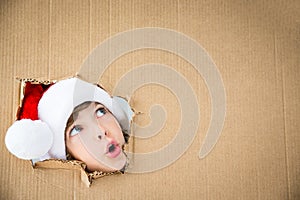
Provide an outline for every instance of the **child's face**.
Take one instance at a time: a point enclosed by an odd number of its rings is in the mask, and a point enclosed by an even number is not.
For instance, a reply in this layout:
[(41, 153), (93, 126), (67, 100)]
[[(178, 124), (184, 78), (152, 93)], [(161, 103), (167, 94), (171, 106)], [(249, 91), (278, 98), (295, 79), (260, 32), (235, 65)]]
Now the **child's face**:
[(116, 119), (103, 105), (93, 102), (86, 108), (80, 111), (77, 118), (71, 126), (66, 130), (66, 145), (69, 152), (73, 157), (86, 163), (88, 170), (95, 171), (95, 170), (109, 172), (122, 169), (126, 163), (126, 157), (122, 149), (125, 142), (122, 131)]

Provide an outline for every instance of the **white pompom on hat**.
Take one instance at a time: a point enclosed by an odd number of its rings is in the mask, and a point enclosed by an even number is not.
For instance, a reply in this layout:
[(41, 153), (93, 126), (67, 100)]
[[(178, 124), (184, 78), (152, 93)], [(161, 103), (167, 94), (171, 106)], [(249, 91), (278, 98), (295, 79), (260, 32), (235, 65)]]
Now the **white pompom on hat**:
[(130, 133), (130, 124), (133, 113), (127, 101), (119, 97), (112, 97), (105, 91), (99, 87), (90, 83), (81, 80), (77, 78), (70, 78), (56, 83), (45, 92), (39, 102), (38, 107), (38, 114), (39, 120), (34, 120), (24, 119), (16, 121), (8, 130), (6, 134), (5, 141), (8, 150), (18, 158), (29, 160), (40, 161), (53, 158), (56, 159), (66, 159), (65, 136), (65, 130), (68, 119), (76, 106), (88, 101), (96, 102), (100, 103), (110, 110), (119, 122), (123, 132)]

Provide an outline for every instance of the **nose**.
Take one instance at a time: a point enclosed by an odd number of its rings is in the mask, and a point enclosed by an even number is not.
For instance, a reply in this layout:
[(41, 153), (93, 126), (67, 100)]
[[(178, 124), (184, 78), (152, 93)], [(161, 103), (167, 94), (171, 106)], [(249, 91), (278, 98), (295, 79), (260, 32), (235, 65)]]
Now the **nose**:
[(108, 131), (104, 131), (104, 134), (102, 134), (102, 132), (98, 135), (98, 139), (101, 140), (103, 139), (103, 135), (104, 136), (109, 140), (111, 140), (111, 135)]
[(94, 125), (94, 130), (96, 134), (96, 136), (99, 140), (103, 139), (104, 135), (106, 135), (106, 130), (101, 124), (97, 122), (96, 125), (95, 127)]
[(103, 139), (105, 137), (108, 139), (112, 138), (111, 137), (111, 135), (109, 131), (103, 126), (98, 122), (97, 125), (97, 130), (96, 130), (98, 134), (97, 138), (98, 136), (98, 139), (102, 140), (100, 139)]

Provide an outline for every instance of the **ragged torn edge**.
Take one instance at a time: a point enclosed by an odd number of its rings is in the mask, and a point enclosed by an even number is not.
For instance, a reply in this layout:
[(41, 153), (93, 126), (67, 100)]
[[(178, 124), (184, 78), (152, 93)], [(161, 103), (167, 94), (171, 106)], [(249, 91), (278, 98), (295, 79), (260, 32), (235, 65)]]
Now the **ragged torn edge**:
[(58, 169), (75, 170), (79, 170), (80, 172), (80, 177), (85, 186), (90, 187), (93, 181), (93, 180), (106, 176), (120, 174), (124, 174), (120, 171), (112, 172), (103, 172), (99, 171), (89, 172), (86, 171), (86, 165), (84, 162), (77, 160), (71, 160), (53, 159), (49, 159), (47, 160), (36, 162), (33, 166), (32, 164), (33, 169)]
[[(90, 187), (93, 181), (99, 178), (106, 176), (120, 174), (124, 174), (124, 171), (119, 170), (114, 172), (106, 172), (98, 171), (88, 172), (85, 163), (81, 161), (77, 160), (50, 159), (46, 160), (37, 162), (33, 160), (30, 161), (33, 169), (55, 169), (76, 170), (80, 170), (80, 177), (85, 186)], [(59, 80), (41, 80), (33, 78), (22, 78), (16, 77), (16, 80), (20, 82), (19, 87), (19, 102), (16, 113), (15, 120), (18, 120), (20, 116), (24, 98), (25, 94), (25, 87), (27, 82), (34, 84), (40, 84), (47, 85), (56, 83)], [(130, 105), (130, 109), (126, 109), (126, 115), (131, 117), (130, 127), (132, 127), (133, 119), (138, 114)], [(130, 99), (123, 97), (117, 96), (121, 99), (130, 103)], [(132, 138), (132, 131), (130, 128), (129, 138)], [(96, 84), (98, 86), (102, 88), (102, 85)]]

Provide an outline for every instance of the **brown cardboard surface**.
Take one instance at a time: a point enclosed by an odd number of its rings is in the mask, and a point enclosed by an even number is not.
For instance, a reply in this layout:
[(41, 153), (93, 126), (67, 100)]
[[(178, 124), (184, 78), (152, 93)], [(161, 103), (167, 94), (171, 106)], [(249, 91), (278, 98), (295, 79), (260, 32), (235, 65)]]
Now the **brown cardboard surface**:
[[(300, 3), (296, 1), (176, 1), (169, 0), (135, 1), (60, 1), (52, 0), (46, 1), (31, 0), (27, 1), (0, 1), (0, 36), (1, 96), (0, 159), (0, 199), (300, 199), (300, 147), (299, 124), (300, 74), (299, 65), (300, 43), (299, 39), (300, 15)], [(201, 161), (198, 157), (199, 149), (203, 141), (210, 122), (211, 110), (211, 103), (208, 90), (203, 79), (187, 61), (173, 54), (157, 50), (141, 50), (124, 55), (111, 64), (104, 74), (100, 81), (110, 93), (121, 76), (138, 65), (149, 63), (162, 63), (170, 66), (186, 78), (195, 92), (201, 112), (201, 118), (197, 134), (192, 144), (182, 157), (170, 166), (151, 173), (117, 175), (104, 177), (96, 180), (89, 189), (82, 184), (79, 170), (47, 169), (33, 169), (28, 161), (22, 161), (12, 156), (5, 148), (4, 141), (6, 130), (14, 122), (18, 101), (18, 82), (14, 78), (60, 79), (74, 75), (79, 69), (83, 61), (96, 46), (111, 36), (123, 31), (144, 27), (161, 27), (179, 31), (194, 39), (204, 47), (216, 64), (223, 79), (226, 95), (226, 117), (222, 133), (217, 144), (211, 153)], [(137, 90), (132, 97), (134, 108), (143, 113), (135, 119), (138, 124), (145, 125), (151, 121), (147, 114), (151, 105), (155, 103), (163, 105), (168, 115), (167, 122), (158, 135), (147, 140), (135, 139), (134, 144), (134, 152), (151, 152), (164, 146), (175, 136), (180, 119), (180, 112), (175, 95), (161, 85), (147, 85)]]

